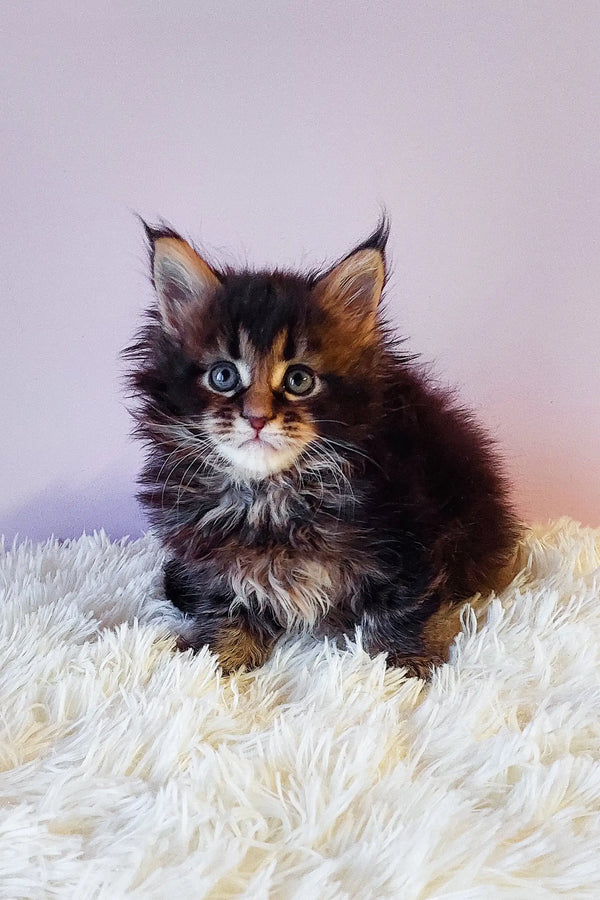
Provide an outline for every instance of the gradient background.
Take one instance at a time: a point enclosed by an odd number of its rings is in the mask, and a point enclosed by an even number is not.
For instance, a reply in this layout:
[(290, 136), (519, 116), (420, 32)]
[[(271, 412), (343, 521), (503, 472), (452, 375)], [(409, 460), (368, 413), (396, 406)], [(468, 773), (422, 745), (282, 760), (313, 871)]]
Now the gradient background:
[(600, 307), (600, 2), (494, 2), (269, 2), (6, 0), (0, 5), (1, 189), (1, 256), (0, 531), (39, 539), (103, 527), (113, 536), (139, 533), (144, 524), (133, 497), (142, 452), (129, 439), (118, 352), (129, 340), (151, 295), (141, 230), (132, 210), (152, 221), (162, 216), (225, 261), (312, 266), (336, 258), (371, 231), (383, 202), (391, 214), (392, 307), (398, 326), (444, 381), (454, 384), (501, 443), (516, 489), (521, 515), (529, 521), (566, 514), (600, 526)]

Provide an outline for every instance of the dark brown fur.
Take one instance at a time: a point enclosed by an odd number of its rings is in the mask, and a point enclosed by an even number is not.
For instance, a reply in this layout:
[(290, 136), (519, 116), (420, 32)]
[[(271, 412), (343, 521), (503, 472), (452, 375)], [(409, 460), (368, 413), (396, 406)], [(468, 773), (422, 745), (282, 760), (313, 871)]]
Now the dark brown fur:
[[(193, 619), (194, 633), (185, 646), (211, 646), (226, 669), (262, 664), (277, 637), (290, 628), (309, 628), (318, 633), (351, 633), (358, 624), (369, 652), (387, 651), (389, 662), (422, 676), (443, 659), (458, 625), (454, 609), (469, 596), (498, 587), (517, 542), (518, 528), (508, 497), (508, 487), (492, 445), (469, 412), (457, 406), (450, 395), (431, 386), (413, 359), (403, 355), (377, 309), (383, 278), (387, 225), (383, 221), (375, 234), (324, 275), (220, 271), (210, 267), (172, 230), (148, 230), (160, 307), (127, 355), (135, 362), (132, 383), (139, 399), (139, 432), (149, 446), (142, 498), (172, 558), (166, 569), (166, 596)], [(302, 453), (283, 469), (258, 476), (243, 474), (218, 449), (258, 415), (291, 446), (302, 447)], [(252, 371), (252, 380), (228, 397), (207, 388), (207, 371), (217, 358), (239, 360)], [(318, 388), (310, 397), (290, 397), (276, 380), (291, 360), (306, 366), (318, 375)]]

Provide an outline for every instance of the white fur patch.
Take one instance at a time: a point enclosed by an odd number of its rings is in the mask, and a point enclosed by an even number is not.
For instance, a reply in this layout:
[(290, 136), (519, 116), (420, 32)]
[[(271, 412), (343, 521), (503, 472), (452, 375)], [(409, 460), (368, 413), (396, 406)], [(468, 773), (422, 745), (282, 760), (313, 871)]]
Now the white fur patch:
[(236, 596), (233, 607), (241, 605), (271, 609), (282, 626), (289, 630), (298, 628), (307, 629), (314, 627), (330, 608), (333, 599), (332, 594), (339, 587), (333, 584), (330, 570), (321, 565), (319, 561), (292, 555), (287, 548), (278, 552), (262, 553), (249, 563), (239, 560), (229, 573), (230, 584)]
[(262, 479), (290, 468), (298, 456), (301, 448), (297, 448), (290, 442), (279, 449), (266, 443), (243, 443), (237, 446), (230, 442), (220, 441), (216, 445), (217, 450), (233, 467), (233, 474), (241, 478)]

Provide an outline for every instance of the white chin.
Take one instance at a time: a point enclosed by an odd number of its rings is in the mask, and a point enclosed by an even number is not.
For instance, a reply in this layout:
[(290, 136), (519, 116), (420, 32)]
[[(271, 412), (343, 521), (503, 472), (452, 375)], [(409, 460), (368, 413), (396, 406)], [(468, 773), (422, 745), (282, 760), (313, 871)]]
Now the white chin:
[(285, 470), (291, 466), (298, 454), (291, 448), (277, 449), (265, 444), (249, 442), (237, 448), (229, 445), (219, 444), (217, 450), (233, 466), (235, 473), (242, 477), (261, 479)]

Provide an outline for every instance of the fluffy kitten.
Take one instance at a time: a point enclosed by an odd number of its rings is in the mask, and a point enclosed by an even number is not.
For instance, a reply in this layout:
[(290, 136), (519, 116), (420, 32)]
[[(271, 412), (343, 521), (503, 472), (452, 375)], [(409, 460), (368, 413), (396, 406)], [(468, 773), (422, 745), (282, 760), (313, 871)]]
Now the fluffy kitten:
[(171, 228), (147, 228), (157, 303), (136, 343), (125, 352), (134, 363), (132, 382), (139, 400), (138, 431), (149, 447), (141, 497), (171, 558), (165, 569), (166, 597), (193, 619), (193, 632), (181, 645), (198, 648), (206, 644), (217, 653), (224, 671), (261, 664), (284, 631), (307, 628), (317, 633), (352, 633), (359, 624), (368, 652), (387, 651), (389, 663), (422, 675), (447, 654), (434, 616), (476, 593), (496, 588), (519, 535), (505, 481), (489, 441), (470, 415), (427, 381), (412, 359), (401, 353), (380, 314), (388, 225), (384, 218), (373, 235), (326, 272), (303, 275), (280, 271), (251, 272), (213, 267)]

